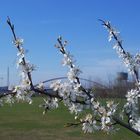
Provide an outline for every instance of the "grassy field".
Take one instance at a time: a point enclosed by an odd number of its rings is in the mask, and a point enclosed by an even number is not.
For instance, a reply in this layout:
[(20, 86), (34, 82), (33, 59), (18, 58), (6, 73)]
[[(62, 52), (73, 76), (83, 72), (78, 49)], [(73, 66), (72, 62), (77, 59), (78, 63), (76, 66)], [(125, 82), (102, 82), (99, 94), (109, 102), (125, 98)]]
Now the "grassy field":
[(81, 131), (81, 127), (72, 127), (68, 128), (63, 126), (68, 122), (73, 122), (73, 116), (69, 114), (69, 113), (65, 107), (63, 106), (55, 110), (48, 112), (44, 117), (42, 114), (42, 109), (38, 107), (41, 102), (40, 98), (35, 98), (33, 103), (32, 105), (24, 104), (26, 103), (15, 104), (11, 107), (7, 105), (4, 105), (6, 106), (0, 108), (0, 140), (86, 140), (84, 139), (93, 140), (140, 140), (140, 138), (134, 134), (127, 130), (123, 128), (120, 128), (120, 130), (114, 134), (108, 135), (102, 132), (96, 132), (92, 134), (85, 134)]

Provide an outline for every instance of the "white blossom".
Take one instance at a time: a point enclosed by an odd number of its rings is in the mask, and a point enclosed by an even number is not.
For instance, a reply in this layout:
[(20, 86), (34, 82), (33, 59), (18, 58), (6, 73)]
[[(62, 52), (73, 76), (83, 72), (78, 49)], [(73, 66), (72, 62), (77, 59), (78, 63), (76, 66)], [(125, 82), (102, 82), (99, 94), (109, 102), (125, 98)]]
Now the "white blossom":
[(124, 104), (124, 108), (126, 112), (126, 113), (130, 114), (129, 117), (131, 118), (131, 122), (135, 121), (136, 119), (137, 117), (138, 119), (138, 110), (139, 112), (138, 105), (139, 107), (138, 98), (140, 97), (140, 93), (139, 89), (130, 89), (132, 90), (128, 91), (127, 96), (126, 94), (127, 101), (125, 105)]
[(21, 47), (20, 46), (20, 50), (17, 54), (17, 56), (21, 58), (21, 59), (24, 58), (25, 54), (25, 52), (23, 48)]
[(97, 126), (96, 122), (97, 124), (96, 120), (94, 120), (92, 115), (91, 114), (87, 114), (84, 120), (80, 120), (83, 121), (82, 128), (82, 129), (84, 132), (85, 133), (91, 133), (95, 131), (95, 130), (99, 130), (100, 128), (101, 127)]
[(13, 41), (14, 45), (17, 47), (23, 45), (24, 40), (20, 38), (17, 38), (17, 39)]
[(13, 96), (12, 98), (12, 94), (11, 96), (10, 94), (6, 96), (5, 99), (5, 103), (10, 104), (11, 104), (11, 105), (15, 102)]
[(59, 90), (61, 87), (61, 80), (58, 80), (56, 81), (52, 83), (51, 82), (50, 88), (51, 88), (55, 91)]
[(107, 101), (107, 106), (108, 108), (113, 107), (111, 106), (115, 103), (112, 101)]
[(44, 108), (43, 115), (45, 114), (47, 110), (55, 109), (58, 108), (58, 99), (56, 98), (47, 97), (46, 100), (44, 97), (44, 104), (43, 104), (39, 106)]
[(77, 81), (76, 77), (79, 76), (79, 75), (81, 72), (79, 69), (74, 67), (75, 68), (70, 68), (70, 70), (67, 74), (67, 76), (71, 83), (72, 82), (73, 84), (73, 82), (77, 82)]
[(98, 102), (93, 101), (92, 102), (94, 109), (100, 108), (99, 107), (100, 103), (97, 101)]
[(78, 103), (76, 104), (72, 103), (70, 107), (69, 106), (70, 113), (75, 113), (76, 115), (80, 113), (83, 109), (83, 105), (82, 105)]
[(74, 89), (74, 91), (79, 93), (79, 92), (83, 92), (81, 91), (80, 91), (81, 83), (80, 84), (78, 83), (77, 83), (73, 85)]
[(89, 122), (86, 122), (84, 123), (83, 124), (82, 130), (85, 132), (83, 133), (92, 133), (93, 131), (93, 127)]
[(140, 132), (140, 118), (134, 122), (133, 123), (132, 127), (136, 130)]
[(98, 110), (100, 114), (106, 114), (106, 109), (102, 106), (101, 107), (100, 106)]
[(38, 84), (37, 87), (38, 88), (42, 90), (46, 89), (45, 88), (44, 83), (42, 83), (42, 82)]
[(64, 54), (64, 58), (62, 62), (63, 66), (67, 65), (71, 65), (72, 63), (72, 59), (70, 55), (71, 54)]

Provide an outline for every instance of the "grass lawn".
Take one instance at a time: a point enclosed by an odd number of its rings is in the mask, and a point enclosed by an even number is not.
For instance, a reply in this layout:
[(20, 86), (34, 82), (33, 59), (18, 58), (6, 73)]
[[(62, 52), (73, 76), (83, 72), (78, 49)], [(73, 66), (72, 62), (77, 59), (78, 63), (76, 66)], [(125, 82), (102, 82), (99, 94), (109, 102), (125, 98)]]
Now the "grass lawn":
[(118, 132), (108, 135), (102, 132), (96, 132), (92, 134), (84, 134), (82, 130), (81, 132), (81, 127), (72, 127), (68, 128), (63, 126), (68, 122), (73, 122), (73, 116), (68, 113), (67, 109), (63, 106), (55, 110), (51, 111), (50, 111), (45, 115), (43, 117), (42, 113), (42, 109), (38, 107), (42, 100), (40, 98), (36, 97), (32, 105), (29, 105), (25, 103), (14, 104), (12, 107), (8, 105), (4, 105), (6, 106), (0, 108), (0, 140), (87, 140), (136, 140), (140, 140), (140, 137), (139, 137), (131, 132), (123, 128), (121, 128)]

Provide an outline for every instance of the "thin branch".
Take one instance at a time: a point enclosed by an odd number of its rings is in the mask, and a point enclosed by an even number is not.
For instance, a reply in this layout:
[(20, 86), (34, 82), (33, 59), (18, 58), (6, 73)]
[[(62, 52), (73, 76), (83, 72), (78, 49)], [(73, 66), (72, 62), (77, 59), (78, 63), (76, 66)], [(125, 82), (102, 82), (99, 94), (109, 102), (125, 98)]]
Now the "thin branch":
[(7, 92), (2, 94), (1, 92), (0, 97), (0, 99), (6, 96), (11, 95), (15, 96), (16, 94), (17, 93), (10, 90)]
[[(41, 93), (40, 94), (48, 96), (52, 98), (57, 98), (61, 100), (62, 100), (64, 99), (60, 96), (59, 95), (57, 92), (54, 92), (53, 94), (48, 92), (46, 91), (48, 90), (43, 90), (35, 89), (34, 87), (34, 91), (37, 93)], [(76, 101), (71, 101), (74, 103), (79, 103), (85, 105), (87, 105), (85, 102), (77, 99)], [(54, 93), (55, 93), (56, 94), (54, 94)]]
[(69, 127), (76, 126), (80, 125), (84, 123), (84, 120), (83, 122), (71, 123), (67, 123), (66, 122), (65, 127)]
[[(11, 30), (15, 41), (17, 40), (17, 37), (15, 31), (14, 26), (11, 22), (10, 18), (8, 16), (7, 22)], [(30, 83), (31, 89), (35, 89), (34, 88), (32, 80), (31, 73), (28, 71), (27, 75), (29, 80), (30, 80)], [(26, 64), (26, 62), (25, 57), (22, 58), (23, 62), (24, 67)], [(20, 45), (18, 45), (17, 48), (20, 53), (21, 49), (20, 51)]]
[[(122, 41), (120, 41), (118, 37), (112, 30), (112, 28), (109, 22), (105, 22), (104, 20), (99, 19), (99, 21), (101, 21), (103, 26), (104, 26), (110, 31), (111, 31), (112, 34), (117, 43), (120, 47), (122, 50), (123, 54), (127, 55), (127, 53), (124, 49), (122, 45)], [(134, 75), (137, 85), (139, 83), (139, 79), (137, 71), (134, 66), (133, 73), (134, 71)]]
[(116, 123), (124, 127), (137, 135), (140, 136), (140, 132), (131, 127), (130, 125), (125, 123), (116, 117), (113, 117), (113, 120), (117, 122)]
[[(81, 85), (81, 87), (80, 85), (80, 90), (87, 94), (87, 95), (91, 100), (92, 96), (90, 94), (81, 84), (80, 79), (79, 77), (75, 77), (77, 81), (77, 83)], [(64, 46), (62, 42), (62, 38), (58, 38), (57, 40), (60, 46), (60, 50), (62, 54), (67, 54), (67, 53), (64, 48)], [(70, 67), (73, 68), (74, 68), (74, 66), (71, 62), (70, 64)]]

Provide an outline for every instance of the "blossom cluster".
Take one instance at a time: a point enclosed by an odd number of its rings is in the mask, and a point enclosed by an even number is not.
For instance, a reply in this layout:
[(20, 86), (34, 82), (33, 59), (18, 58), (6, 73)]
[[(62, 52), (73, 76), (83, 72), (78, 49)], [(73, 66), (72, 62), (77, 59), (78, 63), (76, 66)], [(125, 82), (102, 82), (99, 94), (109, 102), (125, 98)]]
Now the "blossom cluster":
[[(82, 122), (83, 122), (82, 125), (82, 129), (84, 132), (84, 133), (88, 132), (91, 133), (98, 130), (102, 130), (108, 133), (112, 131), (113, 130), (114, 130), (113, 124), (112, 117), (116, 111), (116, 109), (117, 105), (112, 101), (107, 101), (106, 108), (100, 105), (100, 103), (98, 102), (93, 101), (93, 98), (92, 100), (92, 104), (93, 104), (92, 108), (93, 114), (87, 114), (85, 118), (79, 120)], [(98, 116), (98, 119), (95, 118)]]
[[(100, 129), (99, 125), (98, 127), (97, 125), (97, 121), (95, 120), (94, 119), (92, 115), (91, 114), (87, 114), (85, 118), (83, 123), (82, 124), (82, 131), (83, 129), (84, 133), (88, 133), (86, 132), (91, 133), (92, 133), (92, 132)], [(83, 121), (82, 118), (81, 121)]]
[(136, 88), (131, 90), (127, 92), (126, 99), (127, 101), (125, 105), (124, 106), (124, 112), (125, 110), (127, 117), (128, 115), (128, 121), (130, 126), (136, 130), (140, 132), (140, 120), (139, 113), (140, 109), (139, 105), (140, 91), (140, 81), (137, 73), (140, 67), (140, 53), (138, 53), (134, 56), (132, 56), (129, 52), (125, 52), (125, 51), (122, 46), (122, 41), (121, 41), (119, 36), (119, 32), (118, 32), (113, 28), (109, 22), (105, 22), (103, 21), (104, 26), (106, 27), (109, 32), (109, 41), (111, 41), (113, 37), (115, 39), (116, 43), (113, 48), (116, 49), (117, 53), (122, 59), (125, 65), (131, 73), (132, 74), (134, 75), (136, 83)]
[(15, 87), (13, 92), (16, 92), (16, 96), (17, 100), (21, 100), (29, 102), (30, 104), (32, 103), (32, 99), (31, 98), (32, 94), (34, 94), (34, 93), (31, 88), (31, 73), (34, 69), (34, 65), (31, 64), (25, 60), (25, 51), (23, 47), (22, 48), (23, 43), (23, 39), (18, 38), (13, 41), (15, 42), (13, 42), (16, 47), (17, 47), (18, 51), (17, 55), (18, 59), (17, 63), (17, 67), (19, 70), (21, 79), (20, 81), (20, 85), (19, 85)]
[[(63, 55), (64, 56), (62, 65), (65, 66), (67, 66), (69, 70), (67, 74), (68, 81), (66, 82), (61, 82), (60, 80), (53, 82), (50, 86), (53, 90), (58, 92), (58, 94), (63, 100), (64, 105), (68, 107), (70, 112), (75, 114), (75, 119), (80, 121), (82, 125), (82, 129), (84, 132), (88, 132), (90, 133), (100, 129), (108, 132), (109, 131), (113, 128), (112, 121), (113, 121), (112, 117), (114, 114), (116, 110), (116, 106), (118, 106), (112, 102), (113, 101), (107, 102), (106, 106), (101, 105), (95, 98), (93, 92), (90, 92), (85, 89), (80, 82), (79, 76), (81, 72), (81, 70), (75, 66), (74, 61), (72, 56), (68, 51), (67, 53), (65, 42), (66, 42), (65, 40), (63, 44), (62, 41), (62, 37), (59, 37), (58, 39), (58, 43), (60, 44), (56, 45), (56, 46)], [(92, 113), (89, 116), (89, 114), (85, 117), (80, 119), (80, 114), (86, 109), (91, 110)], [(98, 122), (96, 118), (100, 119), (98, 120)]]
[(129, 122), (133, 128), (138, 129), (136, 130), (140, 130), (140, 125), (135, 125), (139, 123), (140, 123), (139, 120), (140, 120), (139, 115), (139, 110), (140, 112), (139, 107), (139, 103), (140, 93), (140, 89), (132, 89), (129, 91), (128, 92), (126, 96), (127, 101), (125, 105), (124, 106), (125, 110), (129, 117)]
[(56, 98), (46, 97), (48, 98), (44, 98), (44, 102), (41, 106), (40, 104), (39, 107), (43, 107), (44, 108), (43, 115), (45, 115), (45, 113), (49, 110), (58, 108), (58, 99)]
[(115, 49), (119, 57), (122, 58), (123, 61), (125, 65), (128, 69), (128, 71), (132, 74), (133, 74), (135, 73), (135, 69), (140, 66), (140, 56), (139, 52), (138, 54), (135, 54), (137, 55), (133, 57), (129, 52), (125, 52), (125, 51), (122, 46), (122, 40), (120, 38), (120, 33), (113, 28), (110, 23), (111, 22), (104, 22), (105, 29), (106, 27), (109, 33), (109, 41), (110, 41), (114, 38), (116, 41), (115, 46), (114, 44), (113, 49)]
[(15, 40), (13, 42), (17, 49), (18, 49), (17, 58), (18, 58), (17, 63), (17, 67), (19, 70), (19, 74), (21, 78), (20, 80), (20, 84), (14, 87), (10, 90), (11, 94), (6, 94), (8, 93), (3, 94), (4, 97), (1, 100), (1, 106), (3, 102), (4, 103), (6, 103), (13, 104), (16, 100), (17, 102), (21, 101), (25, 101), (29, 103), (30, 104), (32, 103), (32, 99), (31, 98), (34, 93), (32, 89), (31, 88), (31, 73), (34, 69), (34, 66), (32, 65), (28, 62), (26, 62), (25, 57), (25, 51), (22, 46), (23, 44), (23, 39), (17, 38), (15, 38)]

